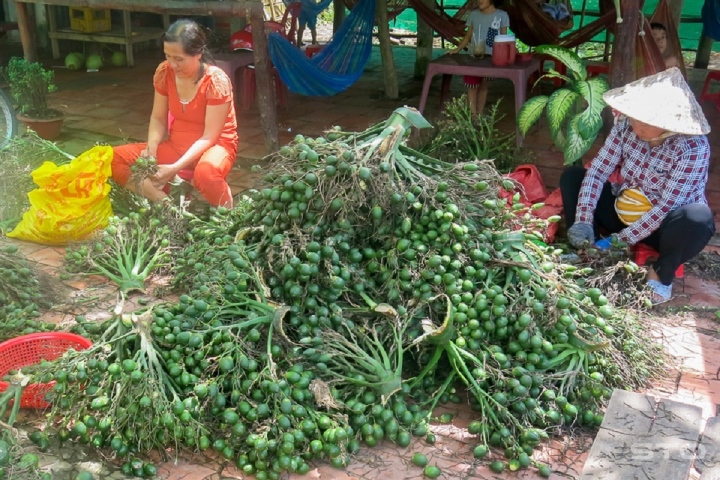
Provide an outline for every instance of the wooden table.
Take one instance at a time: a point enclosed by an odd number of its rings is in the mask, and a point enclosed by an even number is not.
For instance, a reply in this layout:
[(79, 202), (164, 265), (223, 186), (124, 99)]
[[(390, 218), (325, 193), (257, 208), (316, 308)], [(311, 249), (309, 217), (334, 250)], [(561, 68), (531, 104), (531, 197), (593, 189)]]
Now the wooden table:
[[(441, 104), (443, 103), (449, 91), (452, 75), (467, 75), (481, 77), (507, 78), (513, 81), (515, 90), (515, 109), (517, 113), (525, 102), (527, 94), (527, 86), (529, 78), (540, 69), (540, 61), (535, 58), (528, 62), (520, 62), (507, 66), (493, 66), (491, 57), (476, 58), (466, 54), (447, 54), (429, 62), (418, 109), (422, 113), (425, 107), (433, 77), (438, 74), (443, 75), (441, 87)], [(518, 131), (515, 142), (518, 146), (522, 145), (523, 138)]]
[(133, 27), (131, 23), (131, 12), (126, 10), (122, 11), (123, 24), (121, 28), (115, 28), (109, 31), (90, 33), (79, 32), (71, 29), (58, 29), (56, 18), (56, 5), (48, 5), (49, 35), (51, 43), (53, 58), (57, 60), (61, 57), (58, 40), (62, 39), (89, 42), (116, 44), (125, 46), (127, 67), (134, 67), (134, 57), (133, 44), (153, 40), (159, 40), (169, 25), (169, 14), (162, 14), (164, 28), (147, 28)]

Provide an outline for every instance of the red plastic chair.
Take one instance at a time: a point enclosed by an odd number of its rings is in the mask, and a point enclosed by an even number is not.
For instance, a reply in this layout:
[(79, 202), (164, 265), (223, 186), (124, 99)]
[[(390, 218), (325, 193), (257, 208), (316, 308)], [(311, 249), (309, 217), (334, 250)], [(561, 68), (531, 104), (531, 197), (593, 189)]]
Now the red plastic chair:
[[(298, 17), (302, 4), (299, 2), (293, 2), (288, 5), (281, 20), (279, 22), (271, 21), (264, 22), (264, 26), (267, 32), (272, 31), (277, 31), (290, 42), (295, 43), (295, 39), (294, 39), (298, 26)], [(251, 25), (247, 25), (243, 31), (252, 32), (252, 28)]]
[[(255, 67), (252, 65), (242, 69), (241, 105), (243, 110), (249, 110), (254, 102), (257, 93)], [(273, 80), (276, 90), (277, 104), (284, 109), (287, 105), (288, 90), (286, 85), (282, 81), (276, 68), (272, 67)]]
[[(536, 55), (540, 60), (541, 63), (540, 68), (541, 75), (546, 74), (545, 67), (545, 62), (553, 62), (553, 69), (562, 75), (567, 75), (566, 67), (563, 63), (556, 59), (548, 55), (544, 55), (536, 54)], [(564, 81), (559, 78), (552, 78), (553, 84), (558, 87), (563, 85)]]
[(605, 62), (598, 62), (594, 63), (589, 63), (586, 68), (587, 72), (587, 77), (590, 78), (603, 74), (609, 75), (609, 71), (610, 67), (609, 63)]
[(313, 44), (311, 45), (307, 45), (302, 47), (302, 49), (307, 57), (311, 58), (321, 50), (325, 45), (323, 44)]
[(716, 108), (720, 111), (720, 92), (716, 93), (709, 93), (710, 84), (712, 80), (720, 81), (720, 71), (709, 71), (706, 77), (699, 100), (701, 102), (705, 100), (712, 101), (716, 102)]

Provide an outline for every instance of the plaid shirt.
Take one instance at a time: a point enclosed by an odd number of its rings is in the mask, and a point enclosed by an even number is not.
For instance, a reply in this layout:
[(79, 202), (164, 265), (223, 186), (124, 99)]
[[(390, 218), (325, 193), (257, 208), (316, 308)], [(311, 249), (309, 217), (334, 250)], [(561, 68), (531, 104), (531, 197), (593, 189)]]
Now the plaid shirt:
[(635, 222), (619, 232), (618, 237), (629, 244), (634, 244), (647, 237), (658, 228), (668, 213), (684, 205), (695, 203), (708, 204), (704, 194), (708, 176), (710, 149), (706, 136), (675, 135), (667, 139), (660, 145), (651, 149), (647, 142), (639, 139), (633, 132), (626, 119), (616, 124), (596, 157), (591, 163), (582, 184), (577, 207), (576, 222), (593, 224), (593, 216), (603, 185), (619, 166), (622, 184), (612, 184), (613, 193), (617, 195), (627, 188), (637, 188), (643, 191), (654, 206)]

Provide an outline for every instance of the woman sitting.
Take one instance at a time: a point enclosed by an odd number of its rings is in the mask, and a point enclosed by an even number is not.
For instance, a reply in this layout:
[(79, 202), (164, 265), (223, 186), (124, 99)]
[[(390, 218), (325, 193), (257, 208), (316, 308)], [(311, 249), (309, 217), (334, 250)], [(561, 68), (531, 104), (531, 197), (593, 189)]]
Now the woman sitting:
[[(155, 202), (166, 197), (165, 187), (181, 170), (194, 170), (193, 183), (202, 196), (212, 205), (231, 207), (233, 202), (231, 191), (226, 179), (235, 161), (238, 143), (237, 125), (235, 115), (232, 83), (226, 74), (218, 67), (210, 65), (205, 34), (198, 24), (189, 20), (179, 20), (171, 25), (163, 37), (165, 59), (156, 70), (153, 81), (155, 91), (147, 142), (131, 144), (115, 147), (112, 168), (113, 179), (121, 185)], [(137, 182), (131, 181), (131, 167), (139, 157), (157, 159), (157, 174)], [(174, 119), (168, 137), (168, 112)]]
[[(562, 174), (560, 185), (568, 228), (568, 242), (577, 249), (592, 245), (602, 230), (631, 245), (642, 242), (658, 251), (659, 256), (648, 272), (647, 279), (657, 304), (671, 299), (673, 276), (678, 267), (702, 251), (715, 231), (714, 219), (705, 197), (705, 190), (708, 177), (710, 150), (706, 135), (710, 128), (701, 108), (678, 68), (672, 68), (605, 93), (604, 98), (608, 105), (624, 115), (617, 123), (587, 170), (582, 167), (571, 167)], [(617, 168), (622, 181), (612, 184), (607, 181)], [(596, 244), (602, 248), (610, 244), (606, 239)]]

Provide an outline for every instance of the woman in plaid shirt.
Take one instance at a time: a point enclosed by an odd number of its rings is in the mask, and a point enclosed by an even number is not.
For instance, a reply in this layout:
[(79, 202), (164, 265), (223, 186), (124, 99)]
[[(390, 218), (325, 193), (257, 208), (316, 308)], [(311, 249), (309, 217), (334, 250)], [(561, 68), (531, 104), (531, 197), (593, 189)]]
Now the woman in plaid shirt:
[[(653, 292), (655, 304), (671, 299), (674, 274), (678, 267), (702, 251), (715, 231), (714, 219), (705, 197), (710, 151), (706, 135), (711, 129), (692, 92), (676, 67), (667, 70), (605, 93), (604, 98), (607, 104), (622, 114), (598, 154), (587, 167), (571, 167), (563, 173), (560, 184), (568, 228), (568, 242), (579, 249), (594, 244), (600, 231), (616, 235), (618, 239), (631, 245), (642, 242), (658, 251), (659, 256), (648, 272), (648, 285)], [(595, 243), (600, 248), (608, 248), (608, 239)], [(625, 206), (629, 204), (639, 212), (633, 216)], [(608, 181), (616, 170), (620, 175), (613, 182)]]

